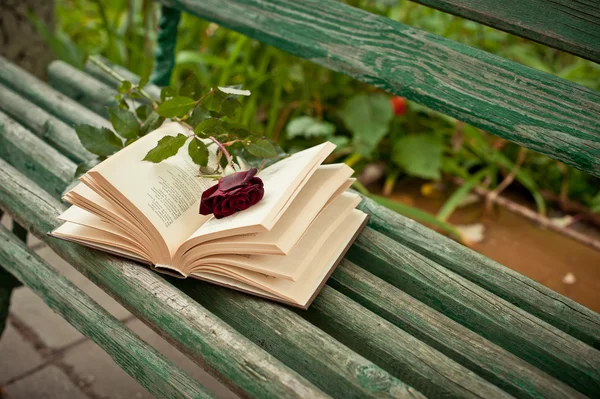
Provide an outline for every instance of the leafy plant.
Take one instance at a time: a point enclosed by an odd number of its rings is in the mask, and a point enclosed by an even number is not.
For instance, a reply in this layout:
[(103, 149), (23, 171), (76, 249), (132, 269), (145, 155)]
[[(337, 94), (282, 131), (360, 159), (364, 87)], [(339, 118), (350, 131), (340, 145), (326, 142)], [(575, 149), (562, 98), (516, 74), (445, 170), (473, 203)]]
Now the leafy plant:
[[(75, 130), (83, 146), (89, 151), (99, 156), (96, 160), (82, 164), (77, 171), (78, 176), (102, 160), (134, 142), (140, 137), (157, 128), (168, 118), (188, 128), (189, 133), (163, 137), (146, 155), (143, 160), (148, 162), (159, 163), (177, 154), (184, 145), (189, 142), (187, 150), (191, 158), (200, 168), (201, 173), (208, 165), (209, 153), (207, 146), (213, 143), (217, 146), (218, 158), (224, 160), (223, 168), (226, 163), (235, 169), (240, 167), (232, 161), (226, 147), (238, 145), (244, 150), (245, 162), (258, 160), (263, 162), (268, 158), (276, 158), (282, 153), (271, 141), (253, 134), (247, 128), (229, 122), (241, 105), (237, 97), (250, 95), (250, 91), (227, 87), (212, 88), (205, 92), (195, 75), (191, 75), (180, 88), (166, 87), (161, 90), (160, 100), (152, 98), (144, 89), (147, 79), (142, 79), (138, 85), (126, 80), (113, 70), (92, 56), (91, 61), (119, 81), (119, 91), (115, 98), (119, 106), (109, 107), (108, 112), (114, 132), (108, 128), (85, 125), (76, 125)], [(147, 103), (132, 107), (133, 101), (142, 100)], [(214, 170), (204, 175), (213, 175), (219, 171)]]

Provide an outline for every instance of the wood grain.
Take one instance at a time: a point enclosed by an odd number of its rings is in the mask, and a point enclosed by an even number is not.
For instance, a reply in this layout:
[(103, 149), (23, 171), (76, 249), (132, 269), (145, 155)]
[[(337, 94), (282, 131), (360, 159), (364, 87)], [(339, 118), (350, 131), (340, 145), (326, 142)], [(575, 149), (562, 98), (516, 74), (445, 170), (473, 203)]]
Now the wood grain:
[[(432, 347), (437, 349), (512, 395), (521, 398), (545, 398), (584, 397), (581, 394), (502, 348), (496, 345), (395, 287), (345, 259), (338, 267), (328, 282), (330, 286)], [(323, 325), (326, 331), (332, 328), (327, 325)]]
[(368, 198), (364, 198), (358, 208), (372, 215), (367, 223), (370, 227), (443, 266), (512, 304), (600, 350), (600, 315), (536, 282), (424, 226), (417, 222), (381, 206)]
[(46, 84), (0, 56), (0, 83), (37, 105), (50, 114), (58, 118), (70, 126), (82, 123), (110, 127), (110, 123), (105, 119), (73, 100), (61, 93), (53, 89)]
[(50, 86), (79, 103), (90, 109), (102, 117), (107, 117), (108, 113), (107, 106), (117, 105), (114, 96), (114, 90), (100, 81), (90, 76), (84, 72), (62, 61), (53, 61), (48, 68), (48, 76)]
[(313, 62), (411, 100), (590, 173), (600, 178), (600, 94), (562, 79), (426, 32), (346, 5), (333, 0), (310, 0), (299, 2), (292, 0), (236, 0), (225, 3), (218, 0), (160, 0), (164, 4), (181, 9)]
[(531, 364), (587, 395), (593, 395), (600, 391), (600, 352), (485, 290), (420, 254), (367, 227), (347, 253), (348, 259), (422, 302), (525, 360)]
[(54, 195), (59, 196), (73, 178), (76, 166), (55, 149), (45, 144), (42, 139), (30, 132), (0, 110), (0, 157), (18, 169), (29, 171), (29, 176), (40, 186)]
[[(207, 316), (198, 312), (191, 314), (181, 314), (180, 309), (194, 309), (191, 303), (211, 314), (195, 301), (201, 296), (217, 287), (207, 286), (200, 293), (186, 290), (187, 294), (194, 293), (193, 299), (183, 293), (147, 268), (81, 247), (42, 235), (40, 239), (47, 241), (56, 252), (72, 264), (148, 324), (160, 334), (172, 342), (197, 362), (203, 359), (208, 365), (222, 372), (220, 368), (226, 368), (229, 373), (228, 384), (251, 383), (247, 381), (237, 381), (239, 370), (231, 369), (226, 363), (231, 361), (223, 357), (211, 358), (212, 362), (219, 362), (219, 368), (202, 358), (208, 356), (205, 352), (198, 353), (197, 342), (193, 339), (196, 334), (201, 333), (209, 334), (211, 339), (214, 333), (206, 331)], [(280, 357), (282, 352), (287, 353), (288, 365), (300, 372), (307, 372), (306, 377), (315, 378), (313, 382), (333, 396), (340, 397), (398, 397), (415, 398), (422, 397), (419, 393), (388, 373), (320, 331), (289, 310), (282, 308), (289, 316), (290, 328), (297, 329), (295, 351), (289, 351), (287, 345), (272, 346), (281, 352), (272, 352)], [(15, 205), (6, 207), (19, 221), (21, 217), (36, 218), (36, 222), (26, 222), (25, 226), (33, 228), (36, 235), (49, 231), (57, 225), (55, 218), (61, 211), (62, 207), (46, 212), (40, 211), (34, 215), (15, 213)], [(225, 315), (239, 320), (249, 317), (250, 310), (248, 304), (250, 297), (244, 296), (236, 302), (230, 300), (237, 294), (229, 289), (217, 295), (209, 295), (208, 299), (213, 302), (217, 297), (219, 303), (237, 303), (239, 307), (238, 313), (233, 311), (233, 304)], [(23, 167), (20, 171), (29, 176), (39, 178), (58, 178), (50, 168), (33, 171)], [(0, 183), (3, 187), (0, 191), (0, 204), (6, 205), (6, 197), (1, 190), (7, 190), (12, 198), (20, 196), (15, 184), (2, 182), (0, 177)], [(132, 286), (142, 285), (151, 291), (151, 298), (138, 292), (136, 296), (145, 296), (143, 307), (136, 298), (130, 298)], [(249, 374), (241, 376), (247, 379), (254, 379), (251, 384), (259, 384), (261, 380), (276, 377), (261, 369), (259, 374), (253, 374), (245, 369)], [(331, 355), (336, 361), (329, 357), (324, 357), (321, 349), (310, 345), (322, 335), (321, 341), (327, 341)], [(34, 206), (39, 195), (24, 195), (21, 190), (21, 207)], [(35, 144), (29, 145), (31, 156), (35, 156), (49, 147), (39, 139)], [(181, 319), (175, 331), (161, 321), (166, 317), (163, 312), (171, 312), (170, 317)], [(268, 316), (273, 313), (265, 309), (255, 323), (273, 329), (273, 324), (267, 324)], [(180, 288), (192, 286), (197, 287), (200, 283), (196, 281), (184, 282), (174, 279), (170, 281)], [(114, 262), (129, 272), (121, 272), (113, 267), (107, 270), (107, 265)], [(215, 351), (223, 350), (224, 343), (217, 340)], [(190, 335), (181, 335), (181, 331), (188, 331), (195, 328), (199, 330)], [(59, 185), (62, 190), (70, 181), (65, 178)], [(257, 358), (246, 360), (242, 358), (237, 361), (242, 365)], [(236, 356), (235, 351), (228, 346), (229, 356)], [(65, 158), (61, 162), (64, 166), (73, 164)], [(197, 322), (189, 321), (201, 318), (202, 323), (199, 327)], [(185, 329), (179, 325), (186, 322), (191, 323)], [(239, 350), (249, 350), (233, 342)], [(145, 280), (139, 281), (141, 277), (152, 280), (152, 284)], [(32, 133), (21, 131), (22, 135), (28, 134), (35, 138)], [(25, 162), (29, 159), (27, 154), (22, 154)], [(38, 217), (43, 219), (45, 224), (40, 225), (41, 221)], [(35, 188), (28, 188), (29, 193), (33, 191)], [(89, 258), (95, 258), (91, 265)], [(162, 312), (154, 312), (157, 308)], [(297, 395), (303, 394), (301, 389)], [(257, 388), (251, 385), (255, 392)], [(304, 365), (311, 365), (308, 369)]]
[(149, 345), (122, 323), (110, 314), (35, 254), (5, 228), (0, 225), (0, 264), (36, 293), (45, 303), (79, 331), (91, 339), (110, 355), (117, 364), (157, 398), (209, 398), (214, 397), (209, 391)]
[(204, 368), (240, 394), (253, 397), (272, 397), (317, 398), (326, 396), (312, 384), (251, 342), (156, 273), (135, 263), (75, 244), (52, 238), (46, 234), (57, 226), (56, 216), (65, 209), (64, 205), (0, 158), (0, 206), (36, 236), (49, 245), (55, 252), (116, 299), (151, 328), (177, 347), (192, 360)]
[[(105, 72), (92, 62), (88, 61), (85, 65), (85, 72), (112, 88), (117, 89), (119, 82)], [(107, 59), (101, 56), (96, 56), (96, 58), (127, 80), (128, 80), (135, 84), (139, 83), (141, 78), (124, 67), (117, 64), (114, 64)], [(149, 83), (143, 88), (154, 98), (159, 99), (161, 88), (155, 84)]]
[[(416, 222), (379, 205), (366, 197), (358, 207), (371, 215), (368, 226), (387, 235), (479, 285), (502, 298), (600, 350), (600, 315), (530, 279), (435, 232)], [(136, 75), (126, 75), (135, 81)], [(101, 72), (98, 72), (99, 76), (107, 76)], [(125, 74), (126, 69), (119, 72)]]
[(599, 63), (600, 59), (600, 0), (589, 0), (585, 2), (574, 0), (506, 0), (502, 1), (486, 0), (411, 0), (421, 4), (493, 27)]
[(91, 159), (95, 156), (87, 151), (80, 143), (74, 129), (54, 116), (51, 115), (33, 103), (25, 99), (11, 90), (0, 84), (0, 109), (13, 119), (40, 137), (70, 159), (78, 163), (87, 160)]
[[(280, 330), (285, 323), (288, 327), (287, 333), (280, 333), (262, 341), (272, 341), (269, 351), (327, 392), (350, 397), (386, 392), (399, 391), (397, 380), (359, 356), (347, 350), (337, 342), (322, 334), (295, 314), (277, 305), (264, 304), (260, 299), (256, 307), (252, 298), (208, 285), (202, 286), (197, 281), (178, 282), (178, 287), (229, 323), (257, 342), (257, 330), (264, 337), (270, 335), (275, 328)], [(412, 385), (416, 384), (429, 393), (437, 395), (470, 396), (474, 391), (486, 396), (499, 396), (502, 392), (446, 357), (388, 323), (388, 330), (363, 330), (364, 334), (379, 338), (374, 342), (380, 354), (376, 359), (383, 368)], [(375, 319), (379, 323), (387, 323), (370, 312), (365, 311), (365, 326)], [(343, 306), (335, 306), (344, 309), (353, 309), (358, 305), (342, 295)], [(353, 312), (344, 310), (342, 320), (350, 320)], [(413, 353), (423, 353), (424, 357), (416, 364)], [(323, 356), (323, 347), (330, 347), (330, 356)], [(348, 368), (339, 364), (358, 364), (359, 366)], [(344, 361), (330, 362), (334, 358), (345, 357)], [(373, 356), (374, 351), (363, 351), (364, 355)], [(327, 317), (333, 325), (333, 314)], [(368, 385), (371, 379), (375, 380), (376, 384)], [(384, 378), (390, 381), (383, 385)]]

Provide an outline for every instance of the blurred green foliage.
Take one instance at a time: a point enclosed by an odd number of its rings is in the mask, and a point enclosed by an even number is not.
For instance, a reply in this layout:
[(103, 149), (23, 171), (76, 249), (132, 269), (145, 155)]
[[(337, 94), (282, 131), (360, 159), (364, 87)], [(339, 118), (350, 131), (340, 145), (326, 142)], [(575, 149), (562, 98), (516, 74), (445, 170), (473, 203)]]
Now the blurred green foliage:
[[(390, 101), (391, 96), (374, 88), (223, 28), (188, 15), (183, 15), (177, 38), (176, 63), (171, 83), (178, 86), (189, 74), (195, 74), (205, 87), (241, 84), (252, 92), (252, 96), (244, 101), (236, 121), (280, 143), (283, 148), (292, 151), (330, 139), (339, 145), (334, 156), (359, 170), (376, 160), (385, 166), (385, 189), (390, 192), (397, 180), (411, 177), (437, 181), (444, 176), (458, 177), (468, 182), (494, 189), (511, 171), (518, 185), (530, 193), (540, 212), (546, 213), (546, 202), (542, 194), (549, 192), (566, 199), (579, 202), (600, 213), (600, 180), (530, 150), (519, 157), (520, 147), (414, 103), (409, 103), (407, 111), (395, 116)], [(87, 55), (100, 54), (142, 76), (147, 76), (152, 67), (152, 58), (160, 7), (150, 0), (56, 0), (56, 28), (53, 35), (33, 16), (34, 21), (58, 57), (81, 68)], [(575, 82), (600, 91), (600, 65), (491, 28), (403, 0), (347, 0), (348, 4), (379, 14)], [(444, 220), (470, 190), (457, 190), (444, 210)]]

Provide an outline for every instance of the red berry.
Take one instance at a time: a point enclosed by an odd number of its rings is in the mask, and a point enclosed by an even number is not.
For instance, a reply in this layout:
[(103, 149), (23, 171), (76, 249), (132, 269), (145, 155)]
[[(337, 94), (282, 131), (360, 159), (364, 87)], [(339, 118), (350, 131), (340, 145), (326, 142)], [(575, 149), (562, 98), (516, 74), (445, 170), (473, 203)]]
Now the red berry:
[(405, 98), (399, 96), (395, 96), (390, 98), (390, 101), (393, 109), (394, 115), (399, 116), (403, 115), (406, 113), (407, 107), (407, 102)]

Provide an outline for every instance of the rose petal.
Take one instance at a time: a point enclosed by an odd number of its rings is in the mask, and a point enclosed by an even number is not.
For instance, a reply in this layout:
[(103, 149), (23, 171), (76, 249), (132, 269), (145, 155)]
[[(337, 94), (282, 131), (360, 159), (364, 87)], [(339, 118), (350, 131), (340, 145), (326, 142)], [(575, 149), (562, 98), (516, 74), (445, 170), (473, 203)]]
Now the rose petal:
[(244, 185), (249, 181), (255, 176), (257, 172), (257, 168), (251, 168), (250, 170), (238, 172), (224, 177), (220, 179), (218, 184), (221, 191), (226, 192), (234, 188)]

